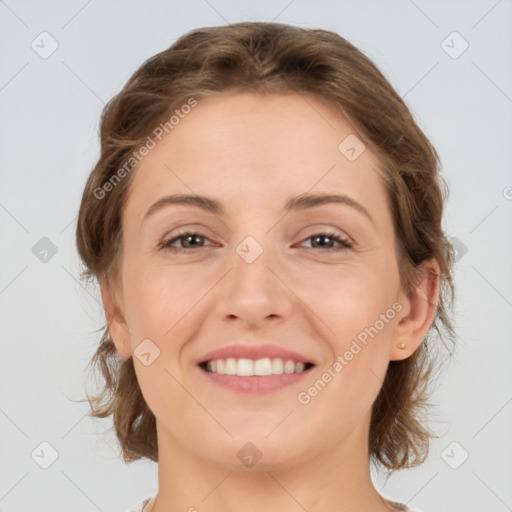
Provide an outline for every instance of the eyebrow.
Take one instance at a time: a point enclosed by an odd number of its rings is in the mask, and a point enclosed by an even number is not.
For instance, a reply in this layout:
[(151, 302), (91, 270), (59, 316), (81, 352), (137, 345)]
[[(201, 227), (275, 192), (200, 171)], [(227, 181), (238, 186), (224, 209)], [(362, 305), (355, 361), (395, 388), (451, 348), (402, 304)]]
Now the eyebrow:
[[(375, 223), (369, 212), (360, 203), (346, 195), (320, 193), (314, 194), (307, 193), (291, 198), (287, 201), (283, 209), (284, 213), (303, 210), (321, 205), (330, 204), (343, 204), (351, 207), (365, 216), (375, 225)], [(170, 205), (191, 205), (216, 215), (224, 215), (224, 210), (220, 202), (212, 198), (198, 195), (175, 194), (162, 197), (150, 206), (144, 216), (143, 221), (165, 206)]]

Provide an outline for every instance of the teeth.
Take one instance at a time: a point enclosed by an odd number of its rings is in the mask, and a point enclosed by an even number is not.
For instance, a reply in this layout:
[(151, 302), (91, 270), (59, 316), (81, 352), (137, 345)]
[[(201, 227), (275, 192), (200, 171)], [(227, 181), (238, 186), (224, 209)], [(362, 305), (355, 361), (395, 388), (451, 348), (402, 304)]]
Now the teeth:
[(242, 376), (249, 376), (254, 375), (254, 364), (252, 360), (248, 359), (244, 359), (240, 358), (242, 359), (238, 359), (237, 363), (236, 370), (237, 375)]
[(233, 358), (228, 358), (226, 360), (224, 373), (230, 375), (236, 375), (237, 371), (237, 367), (236, 360)]
[(305, 364), (301, 362), (296, 362), (292, 360), (284, 360), (281, 358), (264, 358), (256, 360), (241, 358), (239, 359), (231, 358), (219, 359), (208, 361), (206, 367), (208, 372), (231, 375), (246, 376), (258, 376), (275, 375), (297, 373), (301, 372), (305, 370)]
[(283, 372), (283, 360), (279, 358), (275, 358), (273, 359), (272, 360), (272, 366), (271, 368), (272, 374), (282, 374)]
[(293, 373), (295, 369), (295, 365), (293, 361), (288, 360), (284, 365), (284, 373), (288, 374)]
[(260, 359), (255, 361), (252, 363), (254, 370), (254, 375), (271, 375), (272, 373), (272, 364), (270, 358), (263, 358), (265, 359)]

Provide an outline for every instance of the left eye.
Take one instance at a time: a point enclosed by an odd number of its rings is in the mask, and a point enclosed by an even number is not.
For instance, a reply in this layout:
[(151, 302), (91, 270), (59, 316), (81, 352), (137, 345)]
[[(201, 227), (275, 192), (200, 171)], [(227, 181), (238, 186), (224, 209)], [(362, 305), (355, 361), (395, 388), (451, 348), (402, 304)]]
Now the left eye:
[[(340, 244), (338, 247), (327, 247), (326, 250), (333, 250), (333, 251), (349, 249), (353, 247), (353, 243), (346, 239), (340, 236), (335, 233), (322, 232), (311, 236), (305, 239), (304, 241), (309, 240), (314, 240), (316, 244), (320, 240), (328, 240)], [(318, 248), (317, 246), (312, 248)]]

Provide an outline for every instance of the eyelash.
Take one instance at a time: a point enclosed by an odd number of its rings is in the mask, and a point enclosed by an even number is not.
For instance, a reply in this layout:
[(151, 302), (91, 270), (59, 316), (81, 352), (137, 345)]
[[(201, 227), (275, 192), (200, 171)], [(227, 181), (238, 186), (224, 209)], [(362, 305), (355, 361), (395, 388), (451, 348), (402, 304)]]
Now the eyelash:
[[(199, 237), (207, 239), (208, 238), (198, 232), (190, 231), (186, 231), (176, 235), (176, 236), (171, 239), (162, 241), (159, 245), (159, 249), (169, 251), (173, 253), (190, 252), (202, 247), (198, 247), (189, 249), (180, 247), (172, 247), (171, 244), (185, 237), (193, 235), (198, 235)], [(317, 237), (322, 236), (330, 238), (332, 240), (341, 244), (341, 246), (328, 248), (323, 251), (326, 252), (336, 252), (354, 248), (354, 244), (346, 239), (341, 237), (335, 233), (331, 232), (319, 232), (304, 239), (304, 241)], [(322, 250), (322, 248), (316, 248), (312, 248)]]

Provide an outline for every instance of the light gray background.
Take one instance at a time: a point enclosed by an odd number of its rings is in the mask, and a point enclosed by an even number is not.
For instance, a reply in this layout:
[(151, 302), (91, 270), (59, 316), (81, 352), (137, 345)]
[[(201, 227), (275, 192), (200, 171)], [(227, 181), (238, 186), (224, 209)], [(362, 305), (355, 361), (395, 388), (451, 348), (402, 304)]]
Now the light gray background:
[[(191, 0), (187, 2), (74, 0), (48, 2), (0, 0), (0, 175), (1, 270), (0, 277), (1, 338), (0, 377), (0, 511), (123, 511), (157, 490), (157, 465), (145, 461), (124, 465), (113, 434), (101, 434), (111, 426), (111, 420), (89, 420), (84, 402), (85, 366), (96, 349), (103, 320), (98, 290), (91, 286), (83, 288), (77, 280), (80, 269), (74, 243), (76, 216), (85, 180), (99, 154), (97, 131), (101, 109), (145, 59), (162, 50), (189, 29), (247, 20), (274, 21), (333, 30), (351, 41), (371, 57), (410, 106), (417, 121), (439, 151), (450, 190), (444, 227), (465, 246), (456, 267), (458, 350), (434, 392), (439, 430), (444, 436), (433, 443), (428, 461), (417, 469), (398, 473), (387, 479), (374, 475), (382, 492), (424, 512), (500, 512), (512, 509), (512, 397), (511, 346), (512, 280), (511, 264), (512, 154), (512, 4), (510, 0), (452, 1), (401, 0), (382, 2), (280, 0), (266, 1)], [(450, 57), (441, 44), (455, 30), (469, 43), (469, 48), (457, 58)], [(30, 46), (46, 30), (58, 43), (58, 49), (44, 60)], [(31, 249), (43, 237), (48, 237), (59, 251), (45, 263)], [(59, 457), (45, 470), (37, 462), (50, 461), (51, 451), (41, 442), (49, 442)], [(461, 39), (446, 40), (454, 53), (463, 48)], [(462, 459), (466, 450), (470, 457), (455, 470)]]

